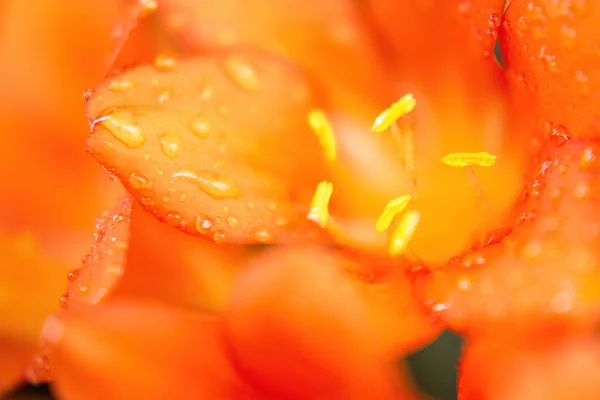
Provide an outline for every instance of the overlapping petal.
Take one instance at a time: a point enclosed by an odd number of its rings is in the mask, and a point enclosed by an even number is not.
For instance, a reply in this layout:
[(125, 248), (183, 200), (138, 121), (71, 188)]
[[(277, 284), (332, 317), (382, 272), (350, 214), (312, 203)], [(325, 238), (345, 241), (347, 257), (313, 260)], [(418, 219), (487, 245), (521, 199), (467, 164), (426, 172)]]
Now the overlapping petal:
[(373, 101), (378, 108), (392, 100), (389, 82), (389, 61), (378, 46), (376, 38), (362, 19), (361, 12), (352, 1), (336, 0), (324, 2), (313, 0), (213, 0), (200, 2), (187, 0), (165, 0), (161, 5), (166, 24), (196, 50), (205, 51), (242, 44), (256, 46), (284, 56), (294, 61), (327, 86), (328, 94), (337, 105), (351, 112), (370, 110)]
[(537, 106), (535, 112), (537, 128), (541, 128), (547, 123), (564, 126), (575, 138), (596, 137), (598, 130), (598, 119), (600, 115), (595, 105), (599, 100), (600, 74), (597, 68), (600, 58), (597, 48), (600, 43), (600, 31), (597, 26), (600, 13), (595, 2), (590, 0), (578, 1), (563, 1), (541, 0), (530, 1), (514, 0), (507, 9), (500, 37), (508, 71), (519, 86), (526, 88), (533, 93)]
[(245, 246), (217, 244), (199, 239), (179, 231), (166, 223), (162, 223), (153, 216), (142, 209), (139, 205), (135, 205), (132, 212), (131, 233), (123, 274), (114, 293), (115, 296), (141, 296), (165, 301), (170, 304), (210, 311), (223, 311), (228, 303), (231, 284), (238, 270), (242, 269), (252, 253)]
[[(147, 211), (188, 233), (218, 242), (263, 243), (294, 241), (316, 236), (315, 230), (305, 219), (314, 186), (322, 178), (318, 142), (308, 128), (306, 120), (311, 104), (311, 91), (292, 67), (281, 61), (250, 50), (238, 50), (178, 61), (166, 55), (158, 56), (154, 66), (139, 67), (104, 83), (88, 103), (88, 113), (93, 125), (93, 131), (88, 143), (90, 152), (120, 179)], [(111, 90), (111, 85), (122, 85), (123, 80), (132, 84), (129, 90)]]
[(510, 400), (517, 399), (540, 400), (557, 400), (571, 398), (591, 400), (598, 397), (597, 383), (600, 378), (600, 343), (597, 338), (584, 337), (562, 338), (550, 338), (538, 337), (533, 340), (529, 337), (508, 339), (502, 335), (497, 335), (469, 343), (466, 347), (460, 367), (459, 398), (466, 400)]
[(257, 399), (250, 389), (238, 378), (229, 363), (219, 321), (194, 312), (189, 312), (141, 301), (123, 301), (119, 302), (108, 302), (103, 305), (64, 315), (61, 319), (53, 319), (45, 324), (45, 336), (49, 343), (49, 356), (53, 373), (57, 378), (54, 389), (61, 399), (70, 400), (148, 398)]
[(594, 330), (600, 316), (600, 265), (598, 261), (599, 215), (597, 178), (599, 170), (597, 141), (573, 141), (548, 145), (540, 156), (536, 174), (523, 198), (514, 229), (502, 242), (453, 259), (446, 268), (435, 271), (424, 278), (417, 285), (422, 290), (420, 294), (434, 313), (455, 329), (470, 332), (492, 330), (502, 326), (515, 325), (521, 330), (559, 328)]
[(232, 292), (231, 308), (227, 315), (228, 335), (238, 368), (250, 382), (276, 398), (296, 399), (311, 398), (393, 398), (394, 392), (389, 383), (390, 376), (386, 371), (395, 357), (432, 339), (437, 331), (420, 311), (418, 305), (410, 295), (410, 286), (401, 271), (371, 274), (368, 266), (338, 252), (319, 247), (294, 246), (272, 249), (257, 258), (241, 275)]

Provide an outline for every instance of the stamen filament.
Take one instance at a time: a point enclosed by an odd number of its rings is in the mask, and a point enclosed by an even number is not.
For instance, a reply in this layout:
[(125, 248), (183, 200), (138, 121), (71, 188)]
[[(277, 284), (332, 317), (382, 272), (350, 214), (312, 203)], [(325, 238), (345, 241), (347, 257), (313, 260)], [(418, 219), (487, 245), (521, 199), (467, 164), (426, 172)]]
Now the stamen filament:
[(328, 160), (333, 161), (336, 159), (336, 155), (337, 149), (335, 137), (331, 125), (324, 112), (320, 110), (313, 110), (309, 112), (308, 119), (309, 126), (310, 126), (317, 136)]
[(392, 200), (385, 206), (384, 210), (378, 220), (376, 224), (376, 230), (379, 234), (388, 230), (395, 217), (401, 213), (405, 209), (412, 198), (410, 195), (406, 195), (399, 197)]

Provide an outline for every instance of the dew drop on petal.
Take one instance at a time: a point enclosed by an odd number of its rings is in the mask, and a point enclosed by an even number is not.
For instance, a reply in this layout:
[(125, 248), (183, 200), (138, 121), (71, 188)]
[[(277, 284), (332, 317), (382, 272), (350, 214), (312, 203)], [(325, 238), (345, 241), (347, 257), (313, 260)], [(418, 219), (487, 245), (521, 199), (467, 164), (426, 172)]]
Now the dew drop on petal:
[(130, 148), (138, 148), (142, 146), (146, 140), (146, 136), (144, 132), (137, 122), (133, 114), (129, 111), (125, 109), (111, 109), (93, 122), (92, 126), (97, 124), (110, 132), (112, 136)]
[(173, 179), (179, 179), (183, 181), (195, 184), (198, 188), (216, 200), (219, 200), (227, 198), (237, 198), (240, 194), (237, 184), (231, 179), (216, 173), (207, 171), (203, 171), (196, 173), (189, 171), (180, 171), (174, 173), (172, 176)]
[(169, 54), (163, 53), (157, 56), (154, 61), (154, 67), (159, 71), (164, 72), (173, 71), (177, 65), (177, 61), (175, 57)]
[(180, 136), (174, 133), (167, 133), (160, 138), (161, 147), (164, 154), (171, 159), (175, 159), (181, 152), (181, 140)]
[(256, 90), (259, 85), (259, 79), (255, 69), (246, 62), (238, 58), (232, 57), (225, 60), (223, 66), (228, 76), (235, 84), (244, 89), (249, 91)]
[(193, 119), (190, 124), (190, 128), (195, 135), (203, 139), (207, 138), (210, 130), (210, 126), (209, 121), (205, 118), (200, 116)]

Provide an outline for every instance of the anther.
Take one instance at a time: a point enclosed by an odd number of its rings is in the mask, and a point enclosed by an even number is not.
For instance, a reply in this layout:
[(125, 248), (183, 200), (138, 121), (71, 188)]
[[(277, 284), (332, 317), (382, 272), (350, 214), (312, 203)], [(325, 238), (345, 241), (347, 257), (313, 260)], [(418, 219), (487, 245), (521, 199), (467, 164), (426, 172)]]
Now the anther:
[(371, 128), (373, 132), (380, 133), (388, 130), (395, 121), (411, 112), (416, 107), (416, 101), (412, 94), (406, 94), (377, 116)]
[(326, 157), (331, 161), (336, 160), (336, 143), (334, 134), (330, 123), (323, 111), (319, 110), (312, 110), (308, 116), (308, 123), (317, 136), (325, 152)]
[(417, 210), (410, 210), (403, 215), (399, 222), (393, 230), (391, 236), (388, 249), (389, 256), (398, 256), (404, 254), (406, 251), (422, 215)]
[(410, 195), (405, 195), (400, 197), (399, 197), (392, 200), (385, 206), (384, 210), (378, 220), (376, 224), (376, 230), (379, 234), (388, 230), (394, 219), (398, 215), (403, 212), (412, 198)]
[(314, 222), (319, 226), (324, 229), (327, 227), (329, 218), (329, 204), (333, 191), (333, 183), (326, 181), (322, 181), (317, 186), (311, 202), (311, 208), (307, 216), (308, 219)]

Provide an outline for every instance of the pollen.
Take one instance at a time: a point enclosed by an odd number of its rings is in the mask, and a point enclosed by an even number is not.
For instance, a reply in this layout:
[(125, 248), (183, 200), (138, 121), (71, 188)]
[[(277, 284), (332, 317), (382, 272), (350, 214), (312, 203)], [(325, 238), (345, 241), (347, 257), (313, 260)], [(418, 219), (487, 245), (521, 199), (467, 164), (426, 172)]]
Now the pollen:
[(485, 167), (490, 167), (495, 165), (496, 160), (496, 156), (490, 154), (485, 152), (479, 152), (475, 153), (451, 153), (447, 155), (442, 158), (442, 162), (449, 166), (454, 167), (460, 168), (476, 166)]
[(388, 249), (389, 256), (399, 256), (405, 252), (411, 239), (420, 220), (421, 215), (418, 211), (410, 210), (404, 214), (399, 222), (392, 232)]
[(327, 228), (329, 217), (329, 204), (333, 190), (333, 184), (327, 181), (323, 181), (318, 184), (312, 199), (310, 212), (308, 213), (307, 218), (315, 223), (322, 228)]
[(416, 107), (416, 101), (412, 94), (406, 94), (377, 116), (371, 129), (374, 133), (380, 133), (387, 130), (400, 118), (411, 112)]
[(405, 195), (399, 197), (392, 200), (385, 206), (384, 210), (378, 220), (376, 224), (376, 230), (379, 234), (388, 230), (395, 217), (401, 213), (405, 209), (412, 198), (410, 195)]
[(308, 123), (317, 136), (328, 160), (333, 161), (336, 159), (336, 143), (334, 134), (330, 123), (324, 112), (320, 110), (312, 110), (308, 116)]

